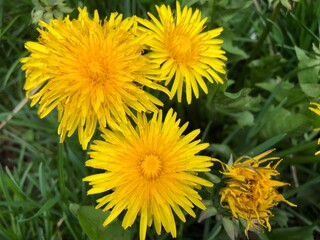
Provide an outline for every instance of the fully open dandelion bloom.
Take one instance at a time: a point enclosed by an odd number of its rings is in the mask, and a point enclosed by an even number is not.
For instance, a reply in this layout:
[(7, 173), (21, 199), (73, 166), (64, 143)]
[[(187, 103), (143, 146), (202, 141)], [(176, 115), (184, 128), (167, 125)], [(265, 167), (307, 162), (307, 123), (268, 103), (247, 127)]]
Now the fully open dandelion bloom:
[(176, 3), (176, 12), (174, 17), (170, 6), (156, 6), (157, 11), (159, 16), (159, 20), (150, 13), (147, 14), (151, 17), (151, 21), (144, 19), (139, 19), (139, 21), (145, 28), (141, 29), (150, 33), (154, 37), (146, 42), (151, 51), (149, 57), (156, 63), (161, 65), (162, 77), (166, 77), (166, 86), (173, 80), (171, 91), (172, 98), (177, 92), (178, 101), (181, 102), (183, 89), (185, 84), (186, 98), (189, 105), (192, 100), (192, 90), (197, 99), (199, 96), (198, 84), (207, 95), (208, 89), (204, 79), (205, 78), (210, 82), (223, 83), (222, 78), (216, 73), (226, 74), (224, 67), (225, 63), (221, 60), (226, 60), (225, 54), (220, 45), (223, 41), (215, 38), (219, 36), (223, 29), (219, 28), (209, 31), (203, 32), (204, 26), (207, 18), (201, 19), (201, 13), (197, 8), (193, 13), (191, 8), (186, 6), (182, 10), (178, 1)]
[(210, 157), (195, 154), (209, 146), (205, 143), (199, 144), (200, 140), (194, 140), (201, 130), (195, 130), (186, 135), (182, 135), (188, 124), (179, 127), (180, 120), (176, 120), (176, 114), (170, 109), (163, 122), (162, 111), (153, 115), (149, 122), (145, 114), (138, 114), (136, 129), (130, 124), (121, 124), (122, 131), (104, 129), (103, 141), (95, 141), (91, 146), (90, 159), (86, 162), (86, 166), (104, 170), (106, 172), (84, 178), (92, 187), (87, 194), (107, 192), (105, 196), (97, 200), (97, 208), (104, 206), (104, 211), (112, 209), (110, 214), (103, 224), (108, 226), (121, 212), (127, 210), (121, 226), (126, 229), (133, 224), (138, 215), (140, 215), (140, 240), (145, 239), (147, 227), (154, 223), (157, 234), (161, 233), (162, 225), (166, 231), (171, 233), (172, 237), (176, 237), (176, 226), (173, 211), (184, 223), (186, 220), (182, 209), (192, 216), (196, 216), (193, 210), (194, 205), (202, 209), (205, 208), (196, 189), (202, 186), (213, 187), (212, 183), (197, 176), (197, 172), (207, 172), (212, 164)]
[[(320, 104), (314, 102), (310, 103), (314, 106), (316, 107), (309, 107), (310, 110), (314, 112), (318, 115), (320, 116)], [(320, 151), (318, 151), (314, 154), (317, 155), (319, 155), (320, 153)], [(318, 140), (318, 144), (320, 144), (320, 137)], [(320, 129), (320, 128), (318, 128), (314, 130), (319, 131)]]
[[(236, 160), (232, 166), (224, 164), (223, 165), (224, 172), (221, 172), (227, 177), (226, 182), (226, 186), (220, 191), (221, 197), (221, 205), (226, 208), (230, 208), (232, 215), (236, 218), (243, 218), (248, 222), (244, 232), (248, 237), (248, 230), (252, 227), (258, 229), (257, 223), (271, 230), (271, 226), (268, 218), (272, 216), (271, 209), (281, 201), (285, 202), (291, 206), (296, 206), (296, 205), (286, 200), (275, 188), (289, 185), (286, 183), (270, 179), (274, 176), (278, 175), (279, 173), (276, 169), (281, 161), (278, 157), (265, 157), (274, 150), (270, 150), (252, 158), (245, 156), (241, 157)], [(272, 160), (278, 161), (272, 166)], [(269, 162), (266, 166), (260, 166), (266, 162)]]
[(144, 111), (158, 111), (156, 105), (163, 105), (158, 99), (143, 90), (142, 85), (155, 89), (159, 89), (166, 92), (167, 90), (149, 79), (153, 78), (156, 70), (142, 54), (142, 44), (147, 35), (136, 36), (137, 24), (136, 17), (128, 18), (123, 20), (121, 14), (112, 13), (108, 20), (101, 21), (96, 10), (93, 19), (89, 18), (86, 8), (80, 9), (78, 19), (70, 20), (68, 16), (64, 20), (53, 19), (48, 24), (40, 20), (39, 25), (46, 30), (38, 29), (40, 36), (37, 42), (27, 42), (25, 46), (31, 55), (20, 60), (23, 64), (22, 69), (26, 71), (26, 82), (24, 87), (28, 97), (34, 89), (41, 88), (38, 92), (31, 96), (31, 106), (39, 103), (39, 114), (42, 119), (55, 108), (58, 108), (60, 142), (64, 141), (65, 135), (70, 136), (78, 129), (79, 140), (84, 150), (95, 131), (97, 123), (102, 126), (115, 125), (120, 121), (127, 121), (126, 115), (132, 115), (132, 109), (139, 112)]

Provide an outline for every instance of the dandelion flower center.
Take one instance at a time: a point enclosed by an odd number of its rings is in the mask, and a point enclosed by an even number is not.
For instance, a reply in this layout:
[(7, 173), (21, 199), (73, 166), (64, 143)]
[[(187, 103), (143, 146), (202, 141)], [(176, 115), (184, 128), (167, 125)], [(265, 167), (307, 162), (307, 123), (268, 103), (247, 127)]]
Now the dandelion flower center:
[(141, 162), (140, 168), (143, 175), (143, 176), (149, 180), (157, 178), (160, 174), (162, 167), (162, 162), (160, 157), (152, 154), (149, 154), (145, 156)]
[(192, 50), (193, 48), (192, 43), (188, 37), (184, 35), (178, 35), (172, 34), (171, 40), (167, 42), (168, 46), (167, 47), (170, 54), (172, 58), (176, 61), (187, 65), (189, 63), (192, 61), (195, 55)]
[[(120, 82), (115, 80), (123, 77), (123, 75), (120, 68), (119, 69), (120, 62), (115, 54), (112, 50), (113, 46), (106, 42), (105, 41), (99, 49), (96, 49), (96, 46), (91, 46), (92, 49), (84, 49), (83, 51), (85, 54), (79, 56), (79, 63), (81, 70), (79, 73), (84, 79), (83, 83), (86, 87), (90, 87), (94, 88), (96, 87), (100, 87), (104, 89), (104, 91), (111, 90), (110, 87), (116, 88)], [(134, 52), (138, 52), (136, 48)]]
[(104, 82), (109, 79), (108, 72), (109, 72), (108, 70), (104, 70), (100, 63), (98, 61), (92, 60), (88, 65), (88, 73), (89, 79), (93, 82), (91, 83), (97, 84), (101, 84)]

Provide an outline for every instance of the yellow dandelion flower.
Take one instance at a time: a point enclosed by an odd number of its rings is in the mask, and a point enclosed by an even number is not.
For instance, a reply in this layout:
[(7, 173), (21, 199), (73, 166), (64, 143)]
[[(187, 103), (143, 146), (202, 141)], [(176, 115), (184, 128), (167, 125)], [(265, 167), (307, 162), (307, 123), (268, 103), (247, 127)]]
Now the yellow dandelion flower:
[(222, 79), (217, 73), (225, 74), (226, 72), (224, 68), (225, 64), (222, 60), (226, 60), (225, 54), (220, 45), (223, 41), (215, 38), (222, 32), (223, 28), (219, 28), (203, 32), (207, 18), (201, 19), (201, 13), (197, 8), (193, 13), (191, 8), (186, 6), (182, 10), (178, 1), (176, 3), (176, 12), (174, 17), (170, 6), (156, 6), (159, 17), (159, 21), (154, 15), (148, 13), (152, 21), (144, 19), (138, 19), (143, 26), (142, 31), (149, 32), (153, 37), (145, 43), (151, 49), (149, 56), (153, 61), (161, 66), (162, 75), (166, 80), (165, 85), (168, 85), (174, 78), (171, 90), (171, 98), (177, 93), (178, 102), (181, 102), (183, 89), (185, 84), (186, 98), (189, 105), (192, 100), (192, 90), (196, 98), (200, 97), (198, 85), (207, 95), (208, 91), (207, 85), (203, 79), (204, 77), (211, 83), (223, 83)]
[[(310, 110), (314, 112), (318, 115), (320, 116), (320, 104), (313, 102), (310, 104), (315, 106), (315, 108), (313, 107), (309, 107)], [(320, 150), (316, 152), (315, 155), (319, 155), (320, 154)], [(320, 131), (320, 128), (317, 128), (314, 130), (319, 131)], [(318, 140), (318, 144), (320, 144), (320, 137)]]
[(105, 196), (97, 200), (98, 204), (95, 208), (100, 208), (105, 205), (103, 211), (112, 210), (104, 223), (104, 227), (114, 220), (122, 211), (126, 211), (122, 224), (124, 230), (132, 225), (139, 214), (140, 216), (140, 240), (145, 239), (147, 228), (154, 224), (156, 232), (160, 235), (162, 226), (175, 238), (177, 234), (174, 213), (185, 223), (186, 219), (182, 209), (195, 218), (196, 214), (193, 210), (194, 205), (202, 209), (206, 209), (197, 190), (201, 186), (213, 187), (212, 183), (197, 176), (197, 172), (207, 172), (213, 164), (209, 156), (194, 155), (208, 147), (207, 143), (199, 143), (201, 140), (194, 140), (201, 130), (195, 130), (186, 135), (182, 135), (188, 124), (179, 127), (180, 120), (176, 120), (177, 115), (170, 109), (163, 122), (161, 110), (153, 115), (152, 119), (148, 121), (144, 113), (138, 114), (135, 128), (130, 124), (121, 123), (122, 131), (104, 129), (103, 137), (105, 141), (95, 141), (91, 146), (90, 159), (86, 162), (86, 166), (104, 170), (105, 172), (89, 176), (83, 179), (93, 186), (87, 194), (94, 194), (108, 192)]
[[(244, 232), (248, 237), (248, 230), (252, 227), (258, 230), (260, 228), (255, 224), (259, 224), (271, 231), (271, 226), (268, 218), (272, 216), (271, 209), (281, 201), (286, 203), (291, 206), (296, 206), (296, 205), (286, 200), (275, 188), (289, 185), (286, 183), (270, 179), (274, 176), (278, 175), (279, 173), (276, 169), (281, 161), (278, 157), (265, 157), (275, 149), (272, 149), (252, 158), (250, 157), (244, 156), (237, 159), (232, 166), (223, 163), (223, 173), (226, 177), (226, 186), (220, 192), (221, 198), (220, 202), (222, 206), (231, 210), (232, 215), (236, 218), (243, 218), (248, 222)], [(272, 166), (272, 160), (278, 161)], [(260, 165), (269, 162), (265, 167)]]
[[(132, 115), (132, 109), (139, 112), (144, 111), (158, 111), (156, 105), (162, 105), (161, 101), (141, 88), (145, 86), (167, 92), (165, 88), (150, 80), (157, 74), (156, 70), (142, 53), (142, 43), (147, 35), (136, 35), (137, 27), (137, 17), (123, 19), (122, 14), (112, 13), (109, 19), (100, 20), (97, 10), (94, 14), (93, 19), (89, 18), (86, 7), (79, 9), (78, 19), (70, 20), (68, 15), (64, 20), (54, 19), (47, 23), (40, 21), (39, 25), (44, 29), (38, 29), (40, 36), (37, 42), (29, 42), (25, 43), (26, 49), (31, 53), (28, 57), (20, 59), (23, 64), (22, 69), (26, 71), (26, 80), (24, 88), (32, 100), (31, 106), (39, 103), (39, 115), (42, 119), (54, 109), (58, 109), (60, 143), (66, 136), (70, 137), (78, 128), (79, 141), (85, 150), (94, 133), (97, 123), (101, 126), (115, 125), (120, 121), (126, 121), (126, 115)], [(31, 92), (38, 88), (41, 90), (31, 96)]]

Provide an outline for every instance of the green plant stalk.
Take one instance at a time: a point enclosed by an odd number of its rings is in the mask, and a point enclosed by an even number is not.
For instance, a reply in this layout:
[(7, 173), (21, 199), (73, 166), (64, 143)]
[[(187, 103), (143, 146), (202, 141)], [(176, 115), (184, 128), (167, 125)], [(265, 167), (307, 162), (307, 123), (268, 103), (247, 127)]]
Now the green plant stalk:
[(320, 176), (315, 177), (314, 179), (310, 180), (299, 186), (299, 188), (294, 188), (290, 190), (283, 193), (284, 197), (287, 199), (292, 197), (298, 193), (299, 191), (303, 191), (303, 190), (313, 186), (318, 186), (318, 185), (320, 182)]
[(184, 225), (181, 221), (179, 225), (178, 234), (176, 235), (180, 236), (183, 236)]
[(209, 227), (210, 229), (210, 223), (211, 219), (205, 219), (204, 224), (203, 239), (204, 240), (208, 239), (209, 229), (210, 231)]
[(66, 201), (67, 197), (65, 184), (64, 167), (64, 155), (63, 157), (64, 148), (63, 144), (59, 143), (58, 148), (58, 176), (59, 188), (61, 196), (64, 201)]
[(314, 230), (318, 232), (319, 234), (320, 232), (320, 227), (317, 225), (312, 223), (312, 221), (311, 221), (302, 215), (298, 213), (292, 209), (288, 208), (288, 211), (295, 215), (297, 217), (301, 220), (308, 225), (314, 225)]
[[(298, 19), (297, 18), (294, 14), (290, 13), (290, 16), (299, 26), (307, 31), (313, 39), (319, 42), (320, 42), (320, 38), (314, 33)], [(302, 40), (299, 41), (302, 42)]]
[(308, 149), (312, 149), (316, 147), (317, 145), (317, 140), (313, 140), (315, 141), (305, 143), (303, 144), (298, 145), (282, 151), (277, 152), (277, 156), (280, 157), (288, 156), (289, 155), (299, 152), (301, 152)]
[[(1, 165), (0, 168), (0, 186), (2, 190), (5, 200), (10, 201), (12, 201), (12, 199), (11, 199), (6, 185), (5, 184), (5, 176)], [(17, 226), (13, 223), (15, 223), (15, 218), (12, 209), (10, 205), (8, 205), (9, 210), (10, 214), (10, 218), (12, 225), (13, 232), (17, 232)]]
[(266, 26), (264, 29), (264, 30), (258, 41), (255, 45), (252, 51), (251, 51), (249, 59), (246, 61), (249, 62), (256, 57), (255, 56), (258, 54), (258, 53), (262, 47), (263, 44), (268, 35), (271, 30), (272, 26), (272, 22), (275, 22), (276, 19), (280, 10), (281, 6), (281, 5), (279, 2), (276, 7), (274, 9), (271, 16), (271, 21), (267, 21)]
[(320, 157), (318, 156), (312, 156), (308, 155), (310, 156), (300, 156), (285, 158), (283, 162), (285, 164), (302, 164), (315, 163), (319, 163), (320, 161)]
[[(211, 19), (215, 19), (216, 13), (215, 15), (216, 9), (216, 1), (212, 1), (211, 15)], [(211, 24), (210, 29), (214, 28), (213, 27), (212, 25), (213, 25), (211, 21)]]
[(63, 211), (63, 216), (64, 222), (69, 230), (70, 230), (71, 233), (74, 238), (74, 239), (78, 239), (78, 238), (75, 232), (72, 227), (71, 223), (69, 222), (68, 217), (65, 213), (66, 211), (67, 213), (67, 209), (64, 213)]

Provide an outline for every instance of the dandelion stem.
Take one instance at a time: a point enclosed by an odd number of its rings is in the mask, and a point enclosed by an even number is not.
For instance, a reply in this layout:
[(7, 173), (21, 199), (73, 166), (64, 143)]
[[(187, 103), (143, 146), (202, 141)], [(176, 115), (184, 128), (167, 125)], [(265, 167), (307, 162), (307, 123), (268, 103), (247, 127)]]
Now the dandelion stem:
[(31, 96), (37, 92), (41, 86), (38, 87), (31, 91), (29, 98), (26, 97), (19, 102), (19, 103), (12, 111), (3, 122), (0, 123), (0, 130), (13, 118), (14, 114), (18, 113), (26, 104), (28, 101), (30, 97)]

